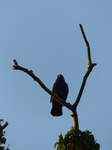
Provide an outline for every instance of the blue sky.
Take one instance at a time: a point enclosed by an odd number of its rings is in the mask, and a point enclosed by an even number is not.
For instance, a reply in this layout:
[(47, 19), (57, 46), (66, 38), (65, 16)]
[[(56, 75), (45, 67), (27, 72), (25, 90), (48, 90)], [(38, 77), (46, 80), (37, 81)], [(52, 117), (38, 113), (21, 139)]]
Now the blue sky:
[(41, 149), (39, 150), (47, 149), (51, 150), (54, 149), (54, 143), (58, 140), (58, 136), (61, 132), (64, 136), (73, 125), (73, 121), (71, 117), (71, 112), (67, 108), (63, 108), (63, 116), (55, 118), (50, 115), (51, 106), (50, 101), (50, 96), (35, 82), (26, 74), (21, 71), (12, 71), (13, 59), (16, 59), (20, 65), (29, 69), (32, 69), (35, 75), (41, 79), (49, 89), (52, 89), (53, 84), (57, 75), (60, 73), (64, 75), (65, 79), (69, 86), (69, 93), (67, 101), (73, 104), (77, 96), (82, 80), (87, 68), (88, 63), (87, 60), (86, 47), (79, 28), (79, 23), (81, 23), (83, 27), (91, 48), (92, 61), (97, 64), (91, 73), (88, 79), (80, 102), (77, 109), (79, 120), (79, 127), (82, 131), (89, 130), (94, 134), (95, 138), (101, 146), (101, 150), (111, 149), (112, 121), (111, 117), (112, 111), (112, 96), (111, 91), (112, 69), (111, 70), (112, 56), (112, 16), (111, 18), (112, 10), (112, 3), (110, 0), (106, 1), (91, 1), (87, 0), (82, 2), (81, 1), (53, 0), (21, 0), (17, 1), (12, 0), (8, 1), (0, 1), (0, 73), (0, 99), (1, 103), (0, 108), (0, 117), (9, 122), (9, 125), (6, 129), (7, 145), (10, 144), (10, 150), (28, 149), (26, 150), (35, 149)]

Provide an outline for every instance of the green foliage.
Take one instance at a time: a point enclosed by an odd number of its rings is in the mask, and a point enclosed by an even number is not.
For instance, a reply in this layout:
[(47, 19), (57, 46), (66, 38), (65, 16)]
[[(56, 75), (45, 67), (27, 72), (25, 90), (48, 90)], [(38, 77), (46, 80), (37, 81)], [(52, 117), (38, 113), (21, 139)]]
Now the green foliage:
[[(3, 145), (6, 143), (6, 138), (4, 137), (5, 131), (3, 131), (1, 124), (0, 122), (0, 150), (5, 150), (5, 148)], [(10, 150), (8, 148), (6, 150)]]
[(86, 130), (88, 131), (83, 131), (82, 133), (82, 131), (78, 129), (76, 130), (73, 128), (71, 128), (71, 130), (67, 132), (67, 135), (66, 133), (64, 139), (61, 133), (59, 136), (58, 142), (55, 143), (54, 148), (57, 148), (57, 150), (98, 150), (100, 149), (100, 145), (95, 141), (93, 134), (90, 131)]

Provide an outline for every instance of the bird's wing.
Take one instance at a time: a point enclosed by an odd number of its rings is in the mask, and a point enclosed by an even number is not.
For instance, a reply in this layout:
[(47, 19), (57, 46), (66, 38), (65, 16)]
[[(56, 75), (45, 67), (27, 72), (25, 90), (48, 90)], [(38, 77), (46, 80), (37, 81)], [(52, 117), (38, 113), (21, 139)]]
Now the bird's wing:
[[(52, 89), (52, 92), (56, 94), (57, 92), (57, 88), (56, 90), (57, 85), (56, 87), (56, 82), (55, 82)], [(50, 103), (54, 102), (53, 101), (53, 97), (51, 95)]]

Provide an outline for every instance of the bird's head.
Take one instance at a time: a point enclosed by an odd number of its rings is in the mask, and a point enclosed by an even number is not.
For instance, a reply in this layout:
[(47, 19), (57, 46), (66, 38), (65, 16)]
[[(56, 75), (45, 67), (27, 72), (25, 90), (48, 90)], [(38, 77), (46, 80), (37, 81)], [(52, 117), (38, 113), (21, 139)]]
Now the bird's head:
[(57, 80), (64, 80), (64, 79), (63, 75), (59, 74), (56, 79)]

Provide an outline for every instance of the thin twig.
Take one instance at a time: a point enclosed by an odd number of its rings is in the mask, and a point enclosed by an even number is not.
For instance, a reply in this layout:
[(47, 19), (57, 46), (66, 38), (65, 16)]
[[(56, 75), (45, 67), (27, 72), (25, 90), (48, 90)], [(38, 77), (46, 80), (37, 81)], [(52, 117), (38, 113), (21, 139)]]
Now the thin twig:
[(6, 149), (6, 150), (10, 150), (9, 149), (10, 144), (9, 143)]
[(2, 126), (2, 129), (4, 129), (8, 126), (8, 122), (4, 122), (6, 123)]
[(83, 36), (83, 38), (85, 42), (87, 49), (88, 62), (89, 67), (92, 63), (91, 58), (90, 49), (89, 42), (88, 42), (85, 34), (83, 28), (81, 24), (79, 24), (80, 29)]

